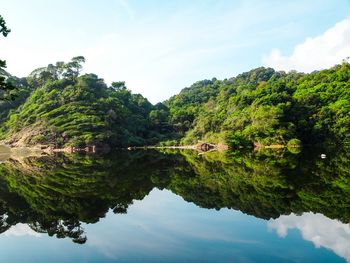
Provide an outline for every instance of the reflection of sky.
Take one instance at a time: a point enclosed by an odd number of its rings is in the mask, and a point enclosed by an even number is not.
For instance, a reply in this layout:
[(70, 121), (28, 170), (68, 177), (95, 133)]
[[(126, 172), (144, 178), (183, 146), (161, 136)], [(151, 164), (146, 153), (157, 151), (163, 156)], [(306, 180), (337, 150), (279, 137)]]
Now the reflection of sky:
[(27, 224), (19, 223), (13, 226), (3, 234), (6, 236), (24, 236), (28, 235), (29, 236), (40, 237), (41, 235), (41, 234), (36, 232), (30, 228)]
[(332, 220), (321, 214), (305, 213), (300, 216), (293, 214), (286, 216), (280, 216), (277, 220), (272, 220), (268, 223), (269, 229), (275, 229), (280, 237), (286, 238), (289, 229), (298, 229), (301, 233), (304, 239), (312, 242), (315, 246), (317, 248), (323, 247), (331, 250), (338, 255), (344, 258), (350, 263), (350, 225), (341, 223), (337, 220)]
[(268, 222), (245, 215), (238, 211), (223, 209), (219, 211), (202, 209), (193, 204), (184, 202), (181, 197), (176, 196), (168, 191), (153, 190), (143, 201), (136, 201), (129, 209), (127, 214), (115, 215), (111, 212), (97, 223), (84, 225), (88, 239), (85, 245), (74, 244), (71, 240), (51, 238), (44, 234), (33, 236), (31, 230), (18, 224), (13, 231), (22, 235), (10, 234), (4, 234), (0, 236), (1, 258), (3, 262), (282, 262), (293, 262), (297, 261), (308, 262), (337, 262), (342, 260), (332, 252), (324, 248), (316, 249), (312, 243), (304, 240), (297, 231), (290, 231), (287, 238), (282, 239), (272, 231), (268, 231), (267, 224), (273, 228), (273, 221)]

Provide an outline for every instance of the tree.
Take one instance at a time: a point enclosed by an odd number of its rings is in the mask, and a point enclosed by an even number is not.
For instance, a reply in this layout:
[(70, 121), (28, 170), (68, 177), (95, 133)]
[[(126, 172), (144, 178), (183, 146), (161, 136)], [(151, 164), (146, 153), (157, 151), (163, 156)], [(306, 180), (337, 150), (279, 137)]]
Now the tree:
[(82, 63), (85, 63), (85, 58), (82, 56), (72, 57), (71, 61), (64, 65), (65, 69), (65, 71), (63, 74), (63, 76), (71, 79), (74, 80), (78, 77), (82, 69)]
[[(6, 69), (6, 61), (2, 60), (0, 60), (0, 100), (2, 100), (6, 99), (10, 97), (11, 99), (13, 96), (14, 95), (9, 92), (13, 90), (14, 90), (14, 86), (9, 82), (7, 81), (5, 76), (3, 76), (7, 73), (4, 70), (5, 67)], [(5, 38), (9, 34), (11, 30), (8, 27), (7, 29), (6, 23), (2, 16), (0, 14), (0, 34), (2, 34)]]
[(125, 90), (126, 88), (126, 86), (125, 81), (119, 81), (115, 82), (111, 82), (113, 83), (111, 85), (113, 89), (118, 90)]
[(8, 27), (7, 29), (6, 23), (2, 16), (0, 14), (0, 34), (2, 34), (5, 38), (11, 31)]

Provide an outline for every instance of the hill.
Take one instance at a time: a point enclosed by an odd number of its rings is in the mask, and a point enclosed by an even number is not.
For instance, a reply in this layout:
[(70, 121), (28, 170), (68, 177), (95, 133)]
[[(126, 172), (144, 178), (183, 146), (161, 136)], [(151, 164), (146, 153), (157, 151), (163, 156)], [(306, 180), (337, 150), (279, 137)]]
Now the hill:
[(330, 69), (308, 74), (299, 73), (294, 71), (288, 73), (276, 71), (270, 68), (258, 68), (239, 75), (237, 77), (220, 81), (216, 79), (198, 82), (189, 88), (184, 89), (177, 95), (172, 97), (166, 104), (170, 110), (170, 119), (179, 135), (182, 144), (190, 144), (202, 140), (217, 143), (226, 143), (232, 146), (247, 145), (263, 145), (295, 143), (318, 144), (329, 141), (339, 143), (350, 142), (350, 64), (345, 62)]
[(35, 70), (26, 78), (9, 77), (17, 88), (15, 100), (0, 102), (0, 138), (9, 144), (16, 146), (24, 145), (47, 144), (59, 147), (71, 145), (81, 147), (89, 145), (105, 145), (123, 147), (127, 146), (193, 144), (202, 141), (227, 144), (233, 147), (260, 145), (288, 145), (335, 143), (341, 144), (350, 143), (350, 64), (345, 62), (332, 68), (308, 74), (292, 71), (288, 73), (268, 68), (258, 68), (229, 79), (221, 80), (217, 79), (198, 81), (163, 103), (153, 105), (140, 94), (133, 94), (126, 87), (124, 82), (114, 82), (109, 86), (95, 74), (80, 74), (85, 58), (76, 56), (69, 63), (59, 62)]
[(152, 111), (156, 111), (159, 106), (154, 106), (139, 94), (133, 94), (128, 90), (123, 82), (114, 82), (110, 88), (96, 74), (79, 75), (84, 59), (83, 57), (75, 57), (68, 63), (59, 62), (53, 65), (33, 71), (27, 79), (25, 84), (19, 88), (19, 93), (26, 94), (12, 102), (1, 104), (2, 112), (7, 112), (0, 130), (1, 137), (10, 145), (19, 146), (42, 144), (50, 144), (58, 147), (73, 145), (78, 147), (95, 144), (107, 144), (113, 146), (155, 144), (161, 137), (153, 126), (157, 119), (148, 117)]

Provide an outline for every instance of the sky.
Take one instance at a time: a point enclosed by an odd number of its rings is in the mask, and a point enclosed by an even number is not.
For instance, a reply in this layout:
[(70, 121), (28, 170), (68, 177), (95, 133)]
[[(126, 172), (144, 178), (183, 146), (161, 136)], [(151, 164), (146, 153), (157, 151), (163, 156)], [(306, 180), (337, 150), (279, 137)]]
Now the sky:
[(276, 231), (281, 238), (287, 238), (288, 232), (294, 229), (299, 230), (304, 240), (307, 240), (312, 242), (316, 248), (327, 248), (346, 260), (346, 262), (350, 262), (350, 252), (349, 248), (350, 244), (350, 229), (348, 224), (345, 224), (337, 220), (331, 219), (321, 214), (309, 212), (298, 215), (292, 213), (289, 215), (282, 215), (276, 219), (271, 219), (268, 223), (268, 228)]
[(125, 81), (128, 88), (136, 93), (141, 93), (153, 103), (163, 101), (199, 80), (216, 78), (221, 79), (233, 77), (240, 73), (262, 66), (288, 71), (293, 70), (308, 72), (330, 67), (350, 56), (350, 0), (263, 0), (166, 0), (62, 0), (58, 1), (36, 0), (0, 0), (0, 13), (5, 19), (12, 31), (7, 38), (0, 38), (0, 58), (7, 60), (8, 70), (11, 74), (21, 77), (26, 76), (35, 69), (59, 61), (69, 61), (73, 56), (83, 55), (86, 59), (84, 73), (95, 73), (109, 84), (113, 81)]

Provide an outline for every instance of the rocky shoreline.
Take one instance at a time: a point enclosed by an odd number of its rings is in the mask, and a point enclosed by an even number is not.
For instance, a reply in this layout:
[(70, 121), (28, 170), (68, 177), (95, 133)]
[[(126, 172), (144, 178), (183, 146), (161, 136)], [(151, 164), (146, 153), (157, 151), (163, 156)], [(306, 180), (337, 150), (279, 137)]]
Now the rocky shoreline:
[[(14, 151), (33, 152), (49, 154), (58, 153), (89, 153), (104, 152), (108, 152), (112, 149), (107, 145), (99, 145), (101, 146), (93, 145), (89, 146), (80, 148), (78, 147), (70, 146), (62, 148), (56, 148), (52, 146), (48, 145), (44, 145), (40, 144), (31, 146), (27, 145), (20, 146), (3, 144), (2, 147), (6, 148), (10, 151)], [(202, 152), (210, 151), (215, 150), (227, 150), (231, 148), (227, 145), (221, 144), (215, 145), (217, 144), (203, 143), (199, 143), (195, 145), (173, 146), (144, 146), (121, 148), (122, 149), (132, 150), (143, 149), (183, 149), (196, 150)]]
[[(3, 149), (0, 148), (0, 153), (5, 154), (5, 152), (18, 152), (43, 154), (66, 153), (108, 153), (112, 148), (105, 144), (101, 145), (94, 145), (78, 148), (80, 147), (69, 146), (61, 148), (56, 148), (51, 145), (45, 145), (41, 144), (35, 145), (13, 145), (3, 144), (2, 145), (0, 141), (0, 145)], [(224, 144), (214, 144), (203, 142), (194, 145), (166, 146), (133, 146), (125, 148), (117, 148), (127, 150), (158, 149), (182, 149), (195, 150), (200, 152), (217, 151), (223, 151), (231, 149), (233, 148), (229, 146)], [(282, 149), (288, 146), (282, 145), (254, 145), (254, 149), (257, 150), (265, 148), (270, 149)]]

